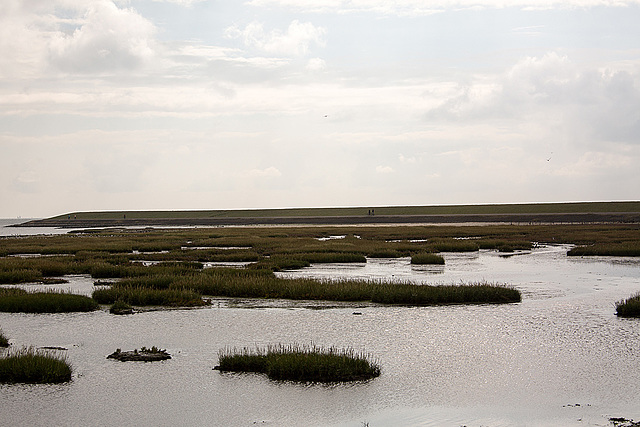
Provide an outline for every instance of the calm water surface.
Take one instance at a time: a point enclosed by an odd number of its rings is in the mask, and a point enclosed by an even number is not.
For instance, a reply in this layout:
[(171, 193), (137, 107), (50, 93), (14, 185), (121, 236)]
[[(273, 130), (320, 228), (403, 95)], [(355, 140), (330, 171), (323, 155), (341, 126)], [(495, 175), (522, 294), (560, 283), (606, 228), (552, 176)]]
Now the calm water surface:
[[(332, 304), (297, 303), (215, 300), (212, 308), (145, 312), (128, 316), (114, 316), (105, 311), (83, 314), (34, 315), (0, 313), (0, 326), (16, 348), (25, 345), (63, 347), (75, 370), (72, 382), (61, 385), (0, 385), (0, 425), (79, 425), (355, 426), (520, 426), (607, 426), (609, 417), (640, 418), (640, 321), (616, 318), (614, 303), (640, 290), (640, 260), (629, 258), (568, 258), (563, 246), (547, 246), (508, 258), (491, 251), (468, 254), (445, 254), (445, 267), (412, 267), (407, 260), (370, 260), (364, 265), (318, 265), (286, 275), (321, 277), (359, 277), (430, 283), (452, 283), (484, 280), (511, 284), (523, 292), (523, 303), (506, 305), (423, 307), (355, 306)], [(373, 381), (344, 385), (313, 385), (271, 381), (262, 376), (250, 374), (222, 374), (215, 370), (218, 349), (278, 343), (312, 343), (325, 346), (351, 347), (370, 353), (382, 366), (382, 375)], [(104, 358), (118, 347), (124, 350), (155, 345), (167, 349), (174, 358), (158, 363), (124, 363)], [(93, 281), (85, 276), (74, 276), (67, 287), (89, 295)]]

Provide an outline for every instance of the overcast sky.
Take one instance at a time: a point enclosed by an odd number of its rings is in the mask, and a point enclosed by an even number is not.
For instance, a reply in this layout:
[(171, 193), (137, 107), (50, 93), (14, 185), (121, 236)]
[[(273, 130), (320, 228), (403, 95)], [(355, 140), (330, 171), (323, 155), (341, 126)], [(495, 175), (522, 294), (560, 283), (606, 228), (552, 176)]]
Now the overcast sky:
[(214, 209), (343, 206), (369, 206), (623, 200), (640, 200), (640, 0), (127, 0), (2, 0), (0, 7), (0, 217), (42, 217), (88, 210)]

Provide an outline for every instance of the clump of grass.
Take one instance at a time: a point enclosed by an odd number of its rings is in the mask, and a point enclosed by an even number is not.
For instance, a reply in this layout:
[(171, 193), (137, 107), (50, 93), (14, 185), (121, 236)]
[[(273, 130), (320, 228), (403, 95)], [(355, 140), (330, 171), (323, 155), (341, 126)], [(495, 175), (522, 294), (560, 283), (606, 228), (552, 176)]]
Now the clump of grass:
[(368, 257), (373, 258), (397, 258), (402, 256), (402, 255), (399, 251), (391, 249), (377, 249), (367, 254)]
[(72, 369), (65, 356), (59, 355), (53, 352), (40, 350), (30, 347), (28, 348), (23, 348), (14, 352), (10, 352), (7, 356), (0, 358), (0, 382), (7, 383), (58, 383), (71, 381)]
[(432, 249), (435, 252), (471, 252), (478, 251), (479, 247), (477, 243), (473, 241), (467, 240), (445, 239), (436, 239), (429, 242), (428, 247)]
[(334, 382), (357, 381), (372, 379), (380, 375), (380, 367), (365, 354), (359, 353), (352, 349), (341, 350), (331, 347), (327, 349), (315, 346), (285, 345), (280, 345), (252, 350), (245, 348), (239, 351), (224, 349), (219, 352), (219, 365), (214, 368), (223, 371), (265, 373), (270, 379), (309, 382)]
[(640, 317), (640, 292), (626, 299), (616, 303), (616, 312), (617, 316), (622, 317)]
[(133, 307), (129, 304), (123, 301), (119, 300), (118, 300), (111, 306), (109, 310), (111, 314), (119, 315), (132, 314), (133, 312)]
[(42, 279), (42, 274), (38, 270), (30, 268), (23, 268), (21, 269), (15, 269), (0, 271), (0, 283), (5, 284), (14, 284), (23, 283), (34, 282), (38, 281)]
[(101, 304), (113, 304), (118, 301), (137, 306), (159, 306), (182, 307), (190, 307), (207, 305), (208, 303), (202, 299), (201, 295), (189, 289), (149, 289), (140, 287), (128, 286), (111, 286), (113, 287), (102, 289), (97, 289), (93, 291), (92, 296), (94, 300)]
[(28, 292), (22, 289), (14, 288), (5, 288), (0, 290), (0, 312), (47, 313), (76, 312), (86, 312), (98, 309), (99, 305), (93, 299), (86, 296), (52, 290), (43, 292)]
[(396, 283), (365, 280), (322, 280), (306, 278), (286, 279), (277, 277), (271, 273), (250, 275), (251, 270), (239, 270), (232, 276), (233, 272), (218, 272), (214, 270), (197, 276), (184, 277), (173, 285), (177, 288), (192, 289), (204, 295), (238, 298), (275, 298), (299, 300), (356, 301), (369, 301), (390, 304), (421, 305), (500, 303), (521, 302), (521, 294), (517, 289), (503, 285), (484, 282), (471, 284), (432, 286), (407, 283)]
[(9, 345), (8, 337), (7, 339), (4, 334), (0, 328), (0, 347), (8, 347)]
[(269, 257), (251, 265), (251, 269), (264, 269), (272, 271), (292, 270), (299, 269), (310, 266), (310, 262), (302, 259), (289, 256), (278, 255)]
[(566, 255), (573, 256), (633, 256), (635, 257), (640, 256), (640, 241), (635, 241), (633, 242), (599, 244), (595, 244), (590, 246), (578, 246), (568, 251)]
[(425, 252), (421, 252), (411, 256), (411, 264), (422, 265), (426, 264), (445, 265), (445, 260), (441, 255), (432, 253)]
[(483, 282), (470, 284), (450, 285), (441, 285), (435, 286), (429, 285), (399, 284), (380, 284), (374, 288), (371, 298), (372, 302), (388, 304), (418, 305), (475, 304), (517, 303), (521, 301), (521, 293), (513, 287)]

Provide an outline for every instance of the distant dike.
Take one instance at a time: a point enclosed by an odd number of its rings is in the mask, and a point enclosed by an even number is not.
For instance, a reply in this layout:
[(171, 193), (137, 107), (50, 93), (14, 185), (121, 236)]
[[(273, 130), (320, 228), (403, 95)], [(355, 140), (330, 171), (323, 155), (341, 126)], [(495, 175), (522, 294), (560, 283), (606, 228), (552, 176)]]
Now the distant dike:
[[(145, 211), (118, 213), (119, 217), (103, 218), (77, 218), (75, 214), (60, 216), (52, 218), (28, 221), (14, 226), (19, 227), (47, 227), (80, 229), (85, 228), (130, 227), (187, 227), (191, 226), (210, 227), (233, 226), (262, 226), (349, 225), (394, 225), (445, 224), (449, 225), (462, 224), (478, 225), (487, 224), (574, 224), (617, 223), (636, 224), (640, 223), (640, 202), (623, 202), (630, 212), (605, 211), (599, 212), (567, 212), (560, 208), (560, 212), (536, 212), (528, 213), (521, 208), (541, 205), (509, 205), (520, 207), (520, 212), (516, 213), (454, 213), (420, 214), (393, 214), (394, 208), (376, 208), (381, 214), (358, 215), (353, 213), (353, 208), (341, 215), (341, 208), (335, 208), (329, 214), (313, 215), (315, 208), (305, 209), (304, 214), (295, 215), (290, 213), (278, 215), (279, 209), (270, 210), (270, 215), (260, 214), (253, 217), (250, 210), (236, 211), (225, 211), (225, 215), (196, 217), (199, 211), (167, 211), (167, 217), (163, 217), (156, 212), (153, 216), (145, 217)], [(78, 216), (97, 216), (105, 213), (78, 213)], [(504, 207), (506, 205), (477, 205), (485, 211), (492, 206)], [(189, 213), (191, 217), (176, 217), (175, 212)], [(595, 202), (592, 207), (603, 208), (606, 204)], [(553, 206), (565, 207), (572, 204), (554, 204)], [(362, 212), (367, 212), (367, 208), (360, 208)], [(415, 209), (425, 209), (423, 206)], [(589, 203), (582, 203), (583, 207)]]

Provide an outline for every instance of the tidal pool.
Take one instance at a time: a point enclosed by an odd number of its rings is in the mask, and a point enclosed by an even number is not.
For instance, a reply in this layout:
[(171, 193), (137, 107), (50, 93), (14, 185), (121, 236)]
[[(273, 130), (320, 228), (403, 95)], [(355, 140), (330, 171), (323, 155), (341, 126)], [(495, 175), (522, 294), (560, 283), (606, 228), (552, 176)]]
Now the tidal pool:
[[(360, 426), (563, 426), (609, 425), (610, 416), (640, 420), (640, 319), (620, 319), (615, 316), (615, 302), (640, 291), (640, 258), (568, 258), (564, 246), (543, 246), (532, 251), (505, 257), (495, 251), (444, 254), (446, 265), (437, 267), (411, 266), (408, 259), (371, 259), (365, 264), (316, 265), (282, 275), (322, 277), (354, 277), (436, 284), (487, 280), (512, 285), (524, 292), (522, 303), (505, 305), (414, 307), (216, 299), (211, 307), (201, 309), (152, 311), (126, 316), (111, 316), (106, 310), (79, 314), (0, 314), (0, 326), (15, 348), (23, 345), (63, 347), (74, 368), (73, 381), (59, 385), (0, 385), (0, 420), (10, 425), (81, 425)], [(214, 372), (219, 348), (311, 342), (323, 346), (349, 347), (369, 353), (381, 364), (382, 376), (368, 382), (331, 385), (274, 382), (261, 375)], [(128, 350), (153, 345), (168, 350), (173, 359), (154, 363), (119, 362), (105, 358), (116, 349)], [(67, 287), (88, 295), (93, 281), (87, 276), (72, 276)]]

